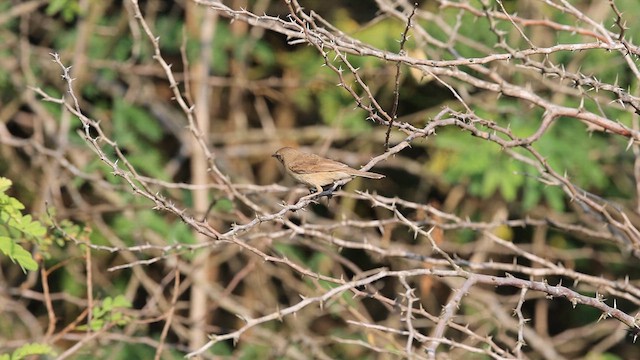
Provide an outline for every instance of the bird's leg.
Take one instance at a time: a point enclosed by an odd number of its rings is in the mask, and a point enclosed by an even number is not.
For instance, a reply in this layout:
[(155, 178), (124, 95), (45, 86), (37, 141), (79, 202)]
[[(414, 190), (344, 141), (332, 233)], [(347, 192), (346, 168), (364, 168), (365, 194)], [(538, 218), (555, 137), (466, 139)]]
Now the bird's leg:
[(333, 194), (333, 192), (339, 188), (339, 184), (337, 183), (333, 183), (335, 184), (325, 186), (322, 190), (317, 196), (319, 197), (326, 196), (330, 199), (332, 198)]
[(317, 194), (322, 193), (325, 189), (322, 187), (318, 185), (314, 186), (316, 187), (309, 188), (310, 194)]

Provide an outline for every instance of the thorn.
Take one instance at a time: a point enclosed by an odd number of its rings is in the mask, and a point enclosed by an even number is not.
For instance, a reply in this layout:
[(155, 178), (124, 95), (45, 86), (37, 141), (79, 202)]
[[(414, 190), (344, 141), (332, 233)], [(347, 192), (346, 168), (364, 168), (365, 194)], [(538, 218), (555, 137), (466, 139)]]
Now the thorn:
[(630, 138), (626, 148), (625, 151), (628, 151), (630, 149), (634, 142), (634, 139), (632, 138)]

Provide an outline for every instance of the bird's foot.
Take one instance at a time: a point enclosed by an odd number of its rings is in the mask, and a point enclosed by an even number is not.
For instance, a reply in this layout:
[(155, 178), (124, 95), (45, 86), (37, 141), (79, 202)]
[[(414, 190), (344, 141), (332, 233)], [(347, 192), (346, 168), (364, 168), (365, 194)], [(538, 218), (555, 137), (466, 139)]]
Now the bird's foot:
[(328, 199), (331, 199), (333, 195), (334, 191), (335, 191), (341, 187), (339, 184), (335, 183), (333, 184), (322, 187), (323, 191), (319, 192), (318, 193), (316, 189), (312, 189), (312, 193), (316, 193), (317, 198), (320, 198), (326, 195)]

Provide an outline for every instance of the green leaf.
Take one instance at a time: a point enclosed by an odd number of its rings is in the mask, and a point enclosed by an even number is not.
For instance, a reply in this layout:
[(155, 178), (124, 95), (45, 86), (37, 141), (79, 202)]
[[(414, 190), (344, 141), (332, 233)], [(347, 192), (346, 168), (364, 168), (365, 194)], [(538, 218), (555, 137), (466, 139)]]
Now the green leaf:
[(123, 295), (117, 295), (113, 300), (113, 306), (117, 308), (131, 308), (132, 306), (131, 302)]
[(121, 326), (128, 324), (131, 319), (119, 310), (123, 308), (131, 308), (132, 306), (131, 302), (126, 299), (123, 295), (119, 295), (114, 298), (110, 297), (106, 297), (99, 305), (94, 306), (93, 311), (93, 317), (90, 326), (92, 330), (99, 330), (103, 328), (106, 323), (114, 323)]
[(90, 326), (93, 331), (98, 331), (104, 327), (105, 321), (101, 319), (92, 319)]
[(29, 356), (36, 355), (49, 355), (54, 356), (55, 352), (49, 345), (37, 343), (27, 344), (22, 346), (14, 351), (11, 357), (11, 360), (17, 360), (25, 358)]
[(0, 236), (0, 251), (7, 255), (11, 260), (19, 265), (23, 270), (26, 273), (27, 270), (34, 271), (38, 269), (38, 264), (33, 258), (30, 252), (26, 250), (20, 245), (12, 240), (11, 238), (4, 236)]
[(12, 184), (12, 181), (6, 178), (2, 177), (0, 177), (0, 193), (4, 193), (5, 192), (9, 189)]
[(30, 215), (27, 215), (28, 219), (27, 221), (25, 218), (24, 225), (24, 229), (25, 233), (37, 238), (42, 237), (46, 234), (46, 228), (38, 221), (36, 221), (32, 220)]

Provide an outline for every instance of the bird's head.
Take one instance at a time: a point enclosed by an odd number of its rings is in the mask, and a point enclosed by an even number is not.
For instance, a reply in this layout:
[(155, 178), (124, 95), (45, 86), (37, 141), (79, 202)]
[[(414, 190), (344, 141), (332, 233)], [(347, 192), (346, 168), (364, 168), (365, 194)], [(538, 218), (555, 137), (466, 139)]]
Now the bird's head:
[(272, 156), (282, 163), (288, 158), (290, 158), (296, 151), (295, 149), (288, 147), (283, 147), (275, 152)]

